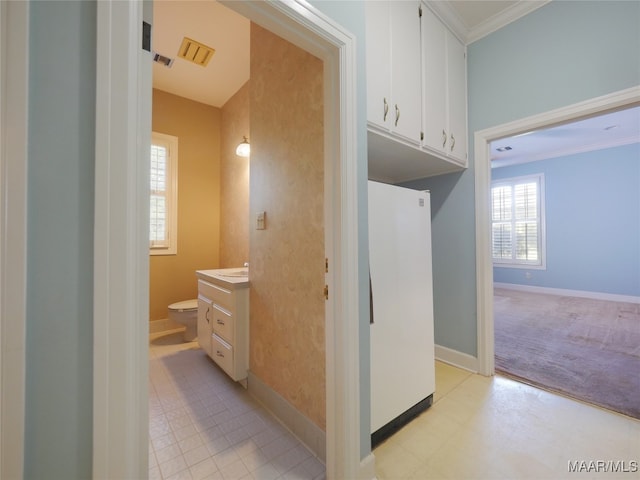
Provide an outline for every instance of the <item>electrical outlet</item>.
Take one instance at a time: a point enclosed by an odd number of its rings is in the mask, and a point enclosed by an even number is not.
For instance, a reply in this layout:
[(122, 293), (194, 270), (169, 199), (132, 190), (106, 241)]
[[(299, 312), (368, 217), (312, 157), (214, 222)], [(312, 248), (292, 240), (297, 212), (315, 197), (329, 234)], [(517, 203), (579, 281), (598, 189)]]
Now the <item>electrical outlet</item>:
[(262, 230), (266, 229), (266, 212), (258, 212), (256, 216), (256, 229), (258, 230)]

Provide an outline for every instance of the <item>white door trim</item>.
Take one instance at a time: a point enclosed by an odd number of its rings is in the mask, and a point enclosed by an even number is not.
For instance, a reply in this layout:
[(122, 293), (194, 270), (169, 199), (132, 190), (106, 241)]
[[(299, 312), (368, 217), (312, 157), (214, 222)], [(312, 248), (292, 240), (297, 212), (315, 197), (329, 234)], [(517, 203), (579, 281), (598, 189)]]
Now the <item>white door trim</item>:
[(491, 180), (489, 144), (495, 140), (592, 116), (640, 103), (640, 85), (627, 89), (550, 111), (479, 131), (474, 133), (475, 155), (476, 250), (477, 311), (478, 315), (477, 340), (479, 374), (490, 375), (495, 374), (494, 361), (493, 277), (493, 269), (491, 253), (490, 206), (490, 186)]
[(151, 53), (142, 50), (143, 2), (124, 2), (116, 0), (97, 2), (97, 51), (96, 122), (94, 258), (93, 473), (94, 479), (148, 478), (148, 219), (148, 164), (151, 129)]
[(0, 181), (0, 444), (0, 478), (22, 478), (24, 465), (26, 315), (27, 191), (28, 99), (29, 2), (4, 2), (0, 3)]
[[(140, 80), (137, 58), (140, 47), (141, 8), (137, 2), (98, 2), (98, 63), (96, 145), (96, 232), (94, 286), (94, 478), (145, 477), (148, 462), (147, 400), (147, 323), (148, 293), (147, 241), (139, 227), (146, 225), (146, 211), (140, 193), (146, 190), (146, 183), (136, 165), (140, 163), (140, 146), (149, 142), (142, 138), (139, 107), (146, 99), (140, 100), (137, 84)], [(357, 150), (355, 38), (303, 0), (288, 0), (280, 2), (230, 2), (226, 4), (262, 26), (323, 59), (325, 64), (325, 246), (331, 267), (327, 277), (330, 293), (326, 307), (327, 397), (327, 478), (356, 478), (360, 476), (360, 418), (359, 366)]]

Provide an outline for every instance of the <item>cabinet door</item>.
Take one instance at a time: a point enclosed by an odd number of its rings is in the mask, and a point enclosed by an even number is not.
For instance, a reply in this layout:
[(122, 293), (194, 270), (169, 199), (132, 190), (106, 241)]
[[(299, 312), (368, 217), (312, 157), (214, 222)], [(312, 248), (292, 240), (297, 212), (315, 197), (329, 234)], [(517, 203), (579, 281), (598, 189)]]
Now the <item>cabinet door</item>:
[(421, 121), (422, 89), (421, 85), (420, 20), (420, 3), (416, 1), (391, 2), (391, 99), (393, 103), (390, 107), (391, 129), (398, 136), (415, 145), (420, 145)]
[(423, 109), (423, 127), (424, 137), (423, 144), (439, 152), (444, 152), (448, 142), (447, 119), (447, 87), (446, 64), (446, 30), (444, 26), (430, 9), (423, 7), (422, 25), (423, 85), (424, 90)]
[(366, 49), (367, 91), (367, 121), (387, 130), (391, 125), (390, 107), (391, 81), (391, 55), (389, 1), (368, 1), (365, 6), (366, 24)]
[(197, 327), (197, 332), (198, 342), (201, 348), (210, 356), (212, 351), (211, 339), (212, 329), (211, 324), (213, 312), (213, 307), (211, 302), (204, 297), (200, 296), (198, 298)]
[(466, 165), (467, 157), (467, 105), (466, 82), (466, 62), (465, 47), (452, 33), (447, 30), (447, 55), (448, 77), (448, 99), (449, 103), (448, 108), (449, 115), (448, 122), (448, 142), (447, 154), (453, 157), (461, 163)]

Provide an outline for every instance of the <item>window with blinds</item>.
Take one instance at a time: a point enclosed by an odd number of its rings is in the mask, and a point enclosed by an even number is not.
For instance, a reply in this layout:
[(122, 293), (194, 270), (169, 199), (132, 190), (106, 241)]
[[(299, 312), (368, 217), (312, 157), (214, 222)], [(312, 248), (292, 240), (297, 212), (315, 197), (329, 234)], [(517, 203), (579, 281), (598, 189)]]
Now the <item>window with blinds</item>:
[(177, 137), (152, 132), (150, 168), (150, 253), (155, 255), (176, 254), (177, 250), (177, 145)]
[(491, 194), (492, 210), (492, 254), (494, 264), (501, 266), (522, 266), (544, 268), (544, 209), (543, 192), (544, 176), (540, 174), (532, 176), (504, 179), (492, 182)]

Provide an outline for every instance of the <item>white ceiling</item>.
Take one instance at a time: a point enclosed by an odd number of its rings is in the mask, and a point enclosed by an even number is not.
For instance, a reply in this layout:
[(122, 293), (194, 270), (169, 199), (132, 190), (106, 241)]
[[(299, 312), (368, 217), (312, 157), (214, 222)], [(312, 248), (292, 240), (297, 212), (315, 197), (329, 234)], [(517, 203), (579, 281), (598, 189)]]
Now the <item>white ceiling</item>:
[[(154, 0), (153, 51), (175, 60), (170, 68), (153, 63), (153, 86), (158, 89), (219, 108), (249, 79), (249, 21), (221, 4), (213, 0)], [(496, 165), (528, 161), (640, 141), (640, 107), (624, 112), (618, 112), (568, 125), (564, 125), (494, 142), (491, 153)], [(489, 1), (479, 0), (428, 1), (463, 41), (471, 43), (544, 5), (548, 0)], [(197, 66), (177, 57), (179, 47), (185, 36), (214, 48), (216, 52), (206, 67)], [(494, 149), (506, 146), (512, 147), (510, 151), (499, 152)], [(605, 129), (615, 124), (617, 128)]]
[[(154, 0), (154, 22), (152, 38), (153, 51), (175, 60), (170, 68), (157, 63), (153, 63), (153, 86), (158, 89), (219, 108), (249, 79), (249, 20), (215, 1), (209, 0)], [(206, 67), (199, 66), (177, 57), (178, 51), (184, 37), (188, 37), (215, 49), (214, 55)]]
[[(491, 158), (493, 167), (497, 167), (552, 158), (640, 142), (640, 106), (634, 107), (550, 128), (539, 130), (492, 142), (491, 147)], [(498, 151), (508, 146), (511, 150)]]

